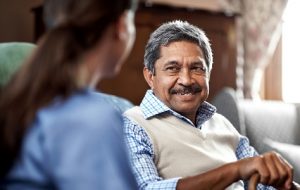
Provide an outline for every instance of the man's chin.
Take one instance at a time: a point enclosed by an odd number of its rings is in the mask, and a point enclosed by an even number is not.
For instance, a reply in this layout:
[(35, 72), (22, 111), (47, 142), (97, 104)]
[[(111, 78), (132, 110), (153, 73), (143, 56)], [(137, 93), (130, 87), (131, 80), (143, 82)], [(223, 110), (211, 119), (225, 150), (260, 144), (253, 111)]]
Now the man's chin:
[(196, 107), (196, 103), (181, 103), (177, 104), (174, 108), (173, 106), (173, 110), (179, 113), (192, 113), (197, 111), (198, 107), (197, 105)]

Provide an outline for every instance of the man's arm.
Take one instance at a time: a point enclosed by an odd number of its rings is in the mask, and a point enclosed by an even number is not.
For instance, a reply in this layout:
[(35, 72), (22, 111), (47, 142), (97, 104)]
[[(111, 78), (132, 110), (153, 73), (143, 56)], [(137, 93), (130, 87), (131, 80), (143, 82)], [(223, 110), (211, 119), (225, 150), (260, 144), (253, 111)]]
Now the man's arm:
[(132, 165), (135, 176), (136, 177), (139, 189), (143, 190), (145, 189), (149, 190), (153, 189), (158, 190), (175, 190), (176, 188), (177, 182), (179, 178), (175, 178), (164, 180), (159, 176), (154, 162), (154, 157), (153, 146), (149, 137), (143, 128), (129, 120), (126, 116), (124, 119), (125, 134), (125, 138), (129, 151), (131, 158)]
[(236, 181), (240, 180), (248, 180), (252, 175), (257, 173), (259, 176), (259, 182), (266, 185), (270, 185), (276, 188), (281, 189), (292, 189), (292, 176), (293, 178), (292, 168), (280, 155), (274, 152), (270, 152), (259, 156), (244, 159), (224, 165), (220, 167), (205, 173), (188, 178), (184, 178), (179, 180), (177, 186), (177, 190), (195, 190), (200, 188), (198, 187), (205, 187), (202, 189), (224, 189), (231, 184)]
[[(236, 153), (238, 160), (243, 160), (243, 162), (251, 157), (259, 158), (260, 159), (261, 157), (265, 157), (264, 159), (272, 158), (272, 155), (266, 155), (258, 156), (258, 155), (254, 148), (249, 145), (249, 140), (245, 137), (241, 136), (241, 139), (236, 151)], [(205, 181), (209, 180), (211, 176), (217, 176), (218, 178), (213, 179), (213, 182), (217, 182), (215, 181), (220, 178), (222, 182), (216, 184), (221, 185), (217, 187), (216, 186), (217, 190), (220, 187), (222, 190), (222, 183), (224, 182), (226, 187), (226, 181), (231, 179), (232, 180), (233, 180), (235, 175), (230, 173), (234, 171), (230, 166), (225, 165), (221, 167), (204, 174), (204, 175), (200, 177)], [(273, 188), (269, 186), (262, 186), (261, 183), (258, 187), (258, 189), (270, 190), (275, 188)], [(282, 161), (284, 160), (280, 158), (280, 156), (275, 153), (275, 157), (279, 157)], [(250, 176), (247, 176), (246, 176), (245, 180), (248, 180)], [(178, 185), (184, 181), (182, 180), (178, 182)], [(271, 163), (272, 161), (270, 162), (266, 160), (264, 161), (267, 163)], [(224, 174), (226, 179), (223, 182)], [(295, 183), (294, 188), (298, 187)], [(263, 183), (266, 184), (271, 185), (273, 184), (267, 183)], [(287, 163), (287, 167), (290, 168), (290, 167)], [(225, 171), (229, 169), (228, 173)], [(231, 163), (234, 165), (237, 163)], [(204, 179), (205, 176), (208, 179)], [(216, 187), (210, 187), (213, 189)], [(252, 175), (254, 174), (250, 175), (251, 176), (254, 176)], [(260, 182), (259, 179), (258, 182)], [(210, 182), (207, 183), (210, 184)], [(256, 171), (255, 174), (257, 173)]]

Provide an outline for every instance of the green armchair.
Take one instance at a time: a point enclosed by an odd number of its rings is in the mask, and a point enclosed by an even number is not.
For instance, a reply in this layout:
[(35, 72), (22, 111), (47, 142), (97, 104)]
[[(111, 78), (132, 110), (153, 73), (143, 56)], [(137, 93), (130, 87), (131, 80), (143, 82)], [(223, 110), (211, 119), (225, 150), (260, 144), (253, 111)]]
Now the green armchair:
[(36, 45), (30, 43), (22, 42), (8, 42), (6, 43), (0, 43), (0, 89), (6, 84), (15, 72), (20, 66), (28, 57), (36, 46)]

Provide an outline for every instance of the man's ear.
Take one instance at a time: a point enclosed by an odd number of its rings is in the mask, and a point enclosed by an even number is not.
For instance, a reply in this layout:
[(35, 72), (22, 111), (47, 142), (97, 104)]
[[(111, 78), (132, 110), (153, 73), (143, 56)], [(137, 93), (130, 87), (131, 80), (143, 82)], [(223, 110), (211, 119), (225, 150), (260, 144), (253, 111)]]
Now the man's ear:
[(152, 90), (153, 88), (153, 74), (150, 70), (145, 67), (144, 66), (143, 73), (144, 77), (146, 81), (150, 87)]

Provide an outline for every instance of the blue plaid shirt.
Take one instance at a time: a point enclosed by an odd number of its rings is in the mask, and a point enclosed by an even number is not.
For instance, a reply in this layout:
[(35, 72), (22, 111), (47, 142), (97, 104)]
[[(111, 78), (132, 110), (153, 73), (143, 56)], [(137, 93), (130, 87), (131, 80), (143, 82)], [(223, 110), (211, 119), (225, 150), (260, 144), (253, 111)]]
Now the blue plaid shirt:
[[(126, 117), (124, 117), (125, 123), (125, 136), (131, 157), (134, 173), (136, 177), (138, 183), (139, 189), (145, 189), (149, 190), (153, 189), (160, 190), (175, 190), (177, 183), (180, 178), (163, 179), (159, 175), (156, 169), (154, 162), (154, 151), (153, 146), (149, 137), (144, 129), (140, 126), (130, 120)], [(179, 118), (193, 126), (201, 129), (203, 123), (210, 119), (216, 111), (216, 108), (209, 103), (205, 102), (200, 106), (196, 119), (196, 127), (190, 120), (176, 112), (172, 110), (163, 103), (154, 95), (152, 90), (148, 90), (145, 96), (140, 105), (142, 111), (145, 119), (147, 119), (166, 112), (175, 116)], [(247, 138), (241, 135), (240, 141), (237, 147), (236, 151), (236, 155), (237, 159), (241, 159), (258, 155), (254, 148), (250, 146)], [(257, 189), (262, 190), (271, 190), (275, 188), (259, 185)], [(247, 189), (247, 186), (245, 182), (245, 189)]]

